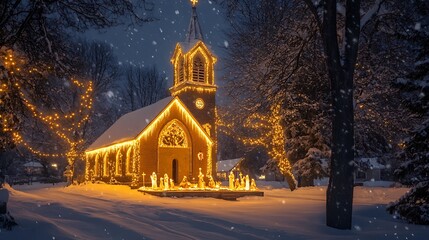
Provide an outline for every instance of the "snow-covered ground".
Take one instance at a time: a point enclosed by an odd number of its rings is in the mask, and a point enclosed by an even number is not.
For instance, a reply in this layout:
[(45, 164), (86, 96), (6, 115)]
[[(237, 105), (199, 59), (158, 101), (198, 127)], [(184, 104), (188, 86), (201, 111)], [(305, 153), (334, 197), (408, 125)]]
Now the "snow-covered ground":
[(385, 210), (385, 205), (400, 196), (408, 190), (404, 188), (355, 187), (353, 230), (338, 230), (326, 227), (324, 212), (326, 187), (302, 188), (292, 192), (278, 184), (273, 187), (265, 187), (265, 197), (253, 197), (241, 198), (236, 201), (229, 201), (214, 199), (186, 198), (179, 199), (155, 197), (131, 190), (127, 186), (95, 184), (68, 187), (36, 184), (31, 186), (15, 186), (11, 188), (8, 208), (19, 224), (13, 231), (0, 231), (0, 239), (10, 240), (19, 239), (165, 239), (381, 239), (427, 239), (429, 227), (408, 224), (389, 215)]

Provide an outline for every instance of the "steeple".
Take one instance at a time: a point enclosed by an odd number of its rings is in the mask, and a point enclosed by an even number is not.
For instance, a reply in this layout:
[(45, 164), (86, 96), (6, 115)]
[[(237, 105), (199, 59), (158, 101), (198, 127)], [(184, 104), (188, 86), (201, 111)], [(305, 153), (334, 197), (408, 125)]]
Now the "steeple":
[(189, 26), (188, 31), (186, 35), (186, 42), (190, 42), (194, 40), (199, 40), (203, 41), (203, 36), (201, 28), (198, 20), (198, 16), (196, 10), (196, 5), (198, 2), (198, 0), (191, 0), (192, 6), (192, 13), (191, 20)]

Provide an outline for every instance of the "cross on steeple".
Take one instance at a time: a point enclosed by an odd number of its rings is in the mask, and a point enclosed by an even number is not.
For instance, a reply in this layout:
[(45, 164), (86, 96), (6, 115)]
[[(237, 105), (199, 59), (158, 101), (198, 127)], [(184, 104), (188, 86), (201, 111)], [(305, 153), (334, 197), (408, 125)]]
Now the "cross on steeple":
[(193, 7), (195, 7), (198, 2), (198, 0), (190, 0), (192, 4)]

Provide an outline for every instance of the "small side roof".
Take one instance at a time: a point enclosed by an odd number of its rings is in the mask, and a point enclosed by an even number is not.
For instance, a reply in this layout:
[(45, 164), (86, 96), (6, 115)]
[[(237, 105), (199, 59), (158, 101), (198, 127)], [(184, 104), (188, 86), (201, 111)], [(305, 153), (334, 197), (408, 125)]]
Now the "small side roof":
[(217, 162), (217, 172), (228, 172), (230, 171), (238, 165), (243, 159), (244, 158), (235, 158), (237, 159), (222, 160)]
[(371, 169), (385, 169), (386, 167), (386, 166), (378, 162), (378, 158), (376, 157), (372, 157), (374, 158), (360, 158), (359, 160), (361, 164), (365, 164)]
[(43, 166), (40, 162), (32, 161), (30, 162), (28, 162), (22, 165), (25, 167), (36, 168), (43, 168)]
[(89, 151), (104, 147), (136, 138), (142, 130), (144, 130), (157, 116), (174, 98), (170, 96), (159, 101), (153, 104), (137, 110), (126, 114), (121, 117), (108, 129), (88, 147), (86, 151)]

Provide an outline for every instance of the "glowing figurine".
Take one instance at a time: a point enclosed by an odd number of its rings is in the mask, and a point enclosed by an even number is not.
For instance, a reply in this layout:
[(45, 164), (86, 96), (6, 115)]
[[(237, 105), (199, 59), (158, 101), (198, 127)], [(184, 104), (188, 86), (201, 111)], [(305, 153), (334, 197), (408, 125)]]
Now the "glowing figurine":
[(234, 175), (232, 171), (231, 171), (229, 175), (229, 188), (230, 190), (234, 190)]
[(216, 188), (216, 184), (212, 176), (211, 175), (207, 178), (209, 178), (209, 181), (208, 186), (211, 188)]
[(246, 191), (250, 190), (250, 180), (249, 175), (246, 175), (245, 178), (245, 190), (248, 190)]
[(257, 188), (256, 183), (254, 179), (251, 179), (251, 184), (250, 189), (253, 190), (257, 190)]
[(160, 189), (163, 190), (164, 188), (164, 180), (162, 176), (160, 179)]
[(184, 176), (180, 184), (179, 183), (179, 187), (184, 188), (188, 188), (190, 185), (189, 181), (188, 181), (186, 176)]
[(174, 189), (174, 180), (172, 179), (170, 179), (170, 186), (169, 184), (170, 189)]
[(206, 188), (205, 187), (204, 174), (202, 174), (201, 168), (199, 168), (198, 183), (198, 187), (202, 189)]
[(169, 190), (169, 178), (167, 174), (165, 172), (164, 177), (164, 190)]
[(153, 190), (157, 189), (157, 176), (155, 172), (153, 172), (151, 176), (150, 176), (152, 184), (152, 189), (155, 189)]
[(235, 186), (234, 186), (237, 191), (240, 187), (240, 181), (238, 177), (235, 181)]

